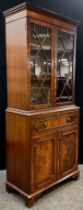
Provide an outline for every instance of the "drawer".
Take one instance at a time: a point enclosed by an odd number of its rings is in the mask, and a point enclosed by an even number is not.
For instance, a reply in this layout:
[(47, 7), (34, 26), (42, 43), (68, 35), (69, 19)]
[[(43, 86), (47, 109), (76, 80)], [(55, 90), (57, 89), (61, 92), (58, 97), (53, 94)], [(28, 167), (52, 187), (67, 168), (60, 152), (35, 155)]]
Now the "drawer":
[(45, 130), (53, 129), (57, 127), (63, 126), (68, 124), (77, 123), (78, 123), (78, 113), (73, 113), (69, 114), (65, 114), (61, 115), (60, 114), (55, 116), (55, 115), (52, 117), (45, 117), (42, 119), (40, 119), (32, 120), (32, 134), (35, 135), (39, 133), (37, 132), (47, 131)]

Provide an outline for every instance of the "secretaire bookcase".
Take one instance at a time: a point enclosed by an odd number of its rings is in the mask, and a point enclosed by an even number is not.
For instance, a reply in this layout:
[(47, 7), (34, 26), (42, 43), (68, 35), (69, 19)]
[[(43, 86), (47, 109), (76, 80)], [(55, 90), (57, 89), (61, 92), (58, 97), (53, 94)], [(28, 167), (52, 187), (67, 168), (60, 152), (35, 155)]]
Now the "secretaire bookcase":
[(74, 104), (75, 100), (75, 74), (76, 52), (76, 38), (78, 21), (72, 20), (70, 19), (41, 8), (31, 6), (29, 3), (25, 2), (4, 12), (5, 17), (6, 35), (6, 50), (7, 72), (7, 93), (8, 105), (6, 111), (6, 135), (7, 157), (7, 175), (6, 188), (8, 191), (15, 190), (19, 192), (24, 198), (28, 207), (31, 207), (34, 203), (35, 199), (44, 191), (70, 177), (78, 178), (79, 174), (78, 165), (78, 153), (79, 119), (79, 108)]

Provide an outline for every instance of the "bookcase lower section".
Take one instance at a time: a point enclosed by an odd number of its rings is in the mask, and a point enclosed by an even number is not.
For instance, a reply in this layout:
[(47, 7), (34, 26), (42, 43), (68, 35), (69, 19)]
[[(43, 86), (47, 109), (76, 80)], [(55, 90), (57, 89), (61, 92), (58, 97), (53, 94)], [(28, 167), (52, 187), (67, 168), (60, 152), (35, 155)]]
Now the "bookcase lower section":
[(28, 207), (33, 206), (34, 202), (39, 195), (44, 191), (66, 179), (71, 177), (75, 179), (79, 178), (78, 161), (78, 143), (79, 129), (78, 125), (79, 117), (79, 109), (75, 107), (71, 109), (54, 111), (51, 110), (44, 113), (43, 111), (37, 113), (37, 111), (33, 113), (34, 112), (21, 111), (13, 110), (8, 108), (6, 111), (6, 128), (7, 150), (7, 175), (6, 188), (8, 192), (15, 190), (19, 192), (24, 198)]

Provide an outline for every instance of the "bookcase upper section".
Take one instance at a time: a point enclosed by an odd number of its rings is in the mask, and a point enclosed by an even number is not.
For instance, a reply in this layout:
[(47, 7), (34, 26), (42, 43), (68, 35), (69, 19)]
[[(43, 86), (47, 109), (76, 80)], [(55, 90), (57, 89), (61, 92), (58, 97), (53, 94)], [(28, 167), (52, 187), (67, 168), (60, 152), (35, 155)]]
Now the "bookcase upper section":
[(25, 2), (17, 6), (7, 10), (3, 13), (5, 17), (6, 27), (6, 32), (7, 66), (8, 90), (8, 106), (14, 108), (30, 110), (31, 109), (38, 109), (52, 107), (56, 107), (62, 105), (67, 105), (74, 104), (75, 90), (75, 80), (76, 46), (77, 26), (79, 22), (50, 11), (42, 8), (32, 6), (29, 2)]

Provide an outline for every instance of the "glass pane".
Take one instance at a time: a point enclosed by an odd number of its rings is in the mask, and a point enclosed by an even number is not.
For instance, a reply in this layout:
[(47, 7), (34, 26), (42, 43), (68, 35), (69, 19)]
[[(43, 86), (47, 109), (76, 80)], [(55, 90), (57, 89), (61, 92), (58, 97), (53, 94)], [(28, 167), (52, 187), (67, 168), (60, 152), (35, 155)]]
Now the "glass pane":
[(46, 27), (41, 26), (36, 24), (31, 23), (30, 28), (31, 26), (31, 41), (30, 45), (31, 49), (30, 61), (31, 73), (31, 103), (32, 105), (43, 104), (50, 104), (51, 102), (51, 29)]
[(56, 100), (57, 104), (59, 102), (68, 102), (72, 101), (72, 79), (73, 63), (73, 35), (63, 32), (58, 32), (58, 41), (57, 58), (57, 96)]

